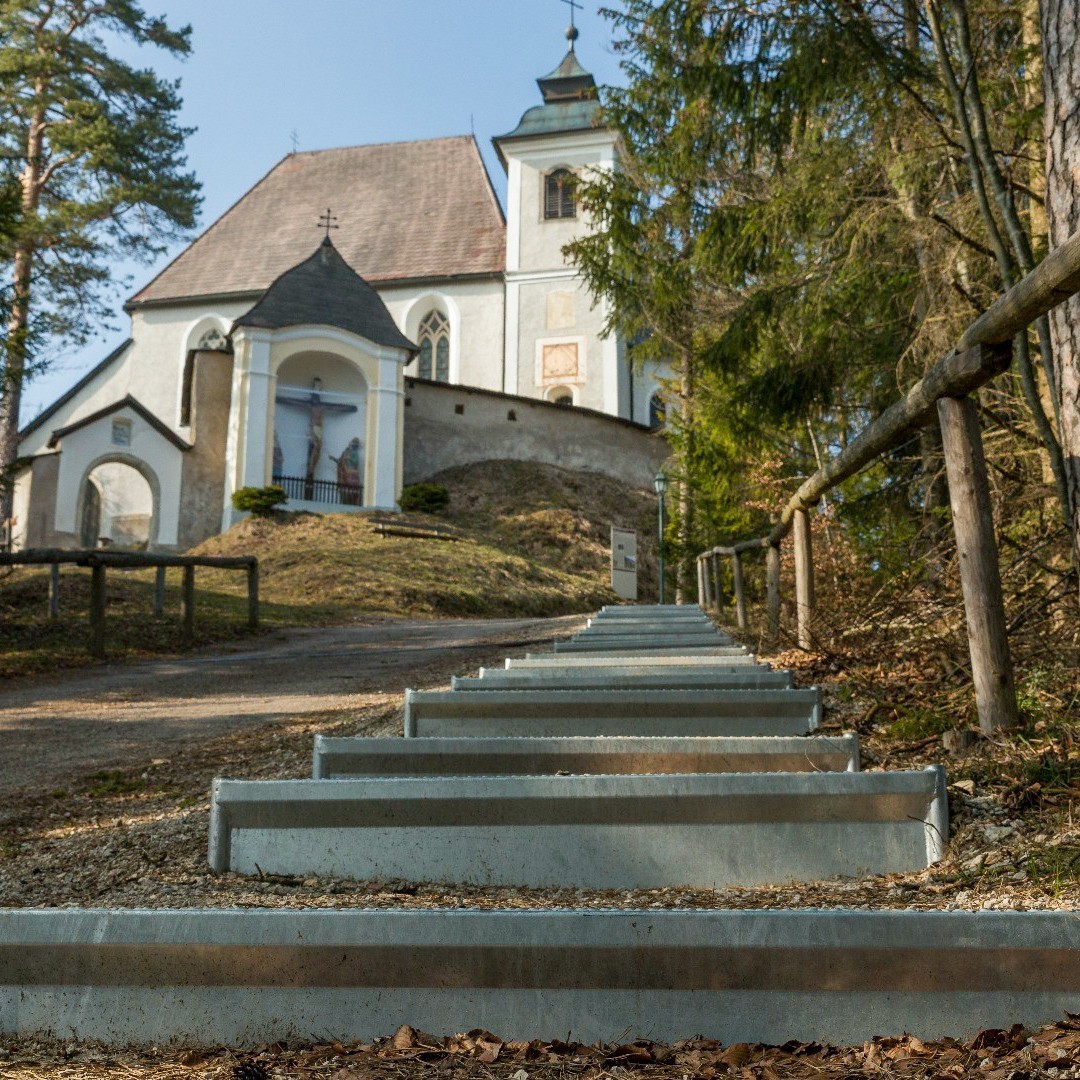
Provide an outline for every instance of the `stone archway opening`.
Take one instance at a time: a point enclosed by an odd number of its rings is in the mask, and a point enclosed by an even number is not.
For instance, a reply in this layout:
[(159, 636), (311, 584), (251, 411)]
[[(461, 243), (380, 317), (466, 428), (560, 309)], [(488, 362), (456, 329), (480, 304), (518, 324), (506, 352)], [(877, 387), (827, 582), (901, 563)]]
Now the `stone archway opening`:
[(87, 548), (106, 547), (134, 550), (145, 550), (155, 542), (157, 530), (155, 493), (150, 481), (138, 468), (122, 460), (106, 460), (94, 464), (84, 476), (80, 496), (79, 523), (80, 545)]

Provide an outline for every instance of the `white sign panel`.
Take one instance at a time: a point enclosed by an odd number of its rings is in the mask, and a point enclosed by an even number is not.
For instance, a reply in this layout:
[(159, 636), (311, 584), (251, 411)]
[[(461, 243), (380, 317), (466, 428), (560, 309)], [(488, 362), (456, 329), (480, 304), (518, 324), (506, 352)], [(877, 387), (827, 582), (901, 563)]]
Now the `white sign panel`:
[(611, 581), (613, 591), (622, 599), (637, 600), (638, 594), (637, 569), (637, 531), (612, 526), (611, 531)]

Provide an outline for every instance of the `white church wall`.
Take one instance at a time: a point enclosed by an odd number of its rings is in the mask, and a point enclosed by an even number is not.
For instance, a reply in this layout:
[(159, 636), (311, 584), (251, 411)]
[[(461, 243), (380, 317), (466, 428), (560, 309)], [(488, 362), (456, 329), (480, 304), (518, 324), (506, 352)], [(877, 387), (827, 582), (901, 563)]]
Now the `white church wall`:
[(615, 146), (611, 133), (604, 131), (571, 132), (558, 138), (531, 139), (506, 145), (513, 166), (508, 176), (517, 178), (514, 221), (508, 220), (508, 230), (513, 229), (516, 258), (507, 268), (512, 271), (562, 268), (568, 264), (561, 248), (590, 226), (589, 220), (580, 210), (577, 219), (544, 219), (544, 190), (546, 175), (557, 168), (567, 168), (582, 176), (594, 169), (614, 168)]
[(507, 391), (526, 396), (543, 397), (558, 380), (556, 373), (546, 370), (542, 360), (546, 346), (555, 347), (573, 337), (585, 339), (578, 356), (578, 375), (565, 380), (573, 389), (577, 404), (625, 418), (629, 415), (628, 380), (621, 366), (621, 349), (617, 339), (601, 340), (604, 318), (603, 306), (594, 304), (586, 286), (562, 252), (565, 245), (589, 228), (589, 221), (582, 211), (575, 219), (544, 219), (544, 193), (546, 178), (553, 169), (567, 168), (582, 176), (592, 170), (614, 168), (615, 146), (610, 132), (588, 131), (506, 144), (509, 188), (506, 345), (508, 366), (512, 373), (503, 386)]
[[(142, 416), (130, 409), (122, 409), (63, 437), (61, 446), (60, 465), (57, 486), (55, 528), (58, 533), (78, 537), (78, 519), (84, 480), (90, 471), (110, 460), (123, 461), (141, 468), (152, 488), (156, 487), (159, 497), (156, 543), (162, 546), (176, 546), (177, 540), (181, 474), (183, 452), (149, 424)], [(122, 448), (113, 442), (113, 422), (122, 419), (130, 423), (130, 442)]]
[(180, 424), (183, 374), (188, 351), (194, 348), (203, 334), (212, 327), (227, 333), (235, 319), (251, 308), (252, 300), (155, 307), (135, 310), (132, 315), (132, 334), (135, 344), (129, 366), (130, 386), (123, 392), (132, 394), (164, 423), (184, 436), (185, 430)]
[[(450, 319), (450, 381), (493, 390), (502, 389), (503, 376), (505, 291), (501, 279), (490, 278), (455, 282), (446, 282), (430, 287), (380, 287), (378, 291), (396, 323), (408, 339), (416, 343), (420, 321), (432, 310), (439, 310)], [(406, 370), (407, 375), (417, 375), (417, 360), (413, 358)]]
[(28, 536), (30, 528), (32, 510), (31, 505), (32, 473), (30, 469), (24, 469), (15, 479), (13, 494), (13, 516), (11, 540), (13, 549), (22, 550), (29, 545)]
[(122, 399), (130, 392), (131, 376), (128, 366), (135, 347), (130, 345), (125, 354), (98, 375), (62, 406), (44, 423), (21, 441), (19, 449), (20, 456), (29, 457), (48, 451), (47, 445), (53, 432)]
[(130, 394), (169, 427), (184, 436), (185, 431), (179, 424), (183, 370), (188, 351), (209, 326), (218, 326), (227, 332), (234, 320), (250, 308), (250, 301), (216, 304), (210, 310), (204, 305), (189, 305), (137, 310), (132, 315), (132, 343), (124, 354), (61, 407), (40, 427), (25, 438), (20, 447), (20, 455), (32, 456), (45, 450), (52, 433), (120, 400)]
[[(605, 389), (605, 344), (600, 337), (604, 322), (599, 308), (593, 307), (590, 296), (575, 278), (564, 275), (538, 281), (518, 283), (518, 369), (517, 394), (530, 397), (544, 397), (551, 386), (565, 383), (575, 387), (578, 404), (586, 408), (617, 413), (609, 408)], [(558, 357), (559, 345), (577, 345), (577, 372), (569, 374), (556, 360), (545, 367), (545, 347), (549, 349), (548, 356)]]

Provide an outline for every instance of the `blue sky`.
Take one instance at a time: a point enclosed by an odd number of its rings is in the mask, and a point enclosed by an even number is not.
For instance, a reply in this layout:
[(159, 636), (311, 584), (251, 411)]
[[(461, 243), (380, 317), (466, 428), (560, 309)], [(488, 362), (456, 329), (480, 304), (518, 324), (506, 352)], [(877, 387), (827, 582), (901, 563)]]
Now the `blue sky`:
[[(142, 0), (146, 10), (193, 29), (193, 54), (182, 64), (167, 62), (150, 49), (130, 57), (168, 77), (182, 79), (183, 124), (198, 129), (189, 141), (189, 162), (204, 187), (200, 230), (212, 222), (291, 149), (293, 131), (300, 150), (463, 134), (474, 129), (497, 190), (505, 203), (505, 177), (491, 147), (491, 137), (512, 130), (523, 111), (540, 100), (534, 79), (552, 70), (565, 53), (569, 8), (560, 0), (300, 0)], [(89, 346), (55, 356), (47, 372), (25, 387), (22, 416), (25, 423), (128, 335), (128, 322), (121, 303), (180, 249), (181, 244), (153, 266), (116, 266), (115, 316), (109, 326), (98, 327)], [(601, 83), (619, 82), (618, 64), (611, 47), (611, 25), (598, 14), (599, 0), (585, 0), (577, 13), (579, 58)]]

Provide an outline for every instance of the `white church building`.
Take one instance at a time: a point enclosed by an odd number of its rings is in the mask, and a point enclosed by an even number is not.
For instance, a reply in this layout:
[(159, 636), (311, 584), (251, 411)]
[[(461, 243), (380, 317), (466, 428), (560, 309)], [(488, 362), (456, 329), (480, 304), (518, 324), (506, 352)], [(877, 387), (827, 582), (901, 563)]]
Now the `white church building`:
[(232, 495), (240, 487), (281, 483), (290, 497), (286, 508), (331, 511), (396, 508), (401, 487), (452, 465), (508, 456), (601, 471), (644, 487), (667, 450), (658, 434), (665, 370), (632, 370), (621, 338), (601, 334), (607, 314), (561, 251), (588, 223), (573, 190), (576, 175), (618, 167), (617, 134), (600, 125), (595, 82), (578, 62), (573, 39), (559, 68), (538, 81), (542, 97), (511, 132), (493, 140), (509, 181), (504, 215), (473, 136), (290, 153), (127, 303), (131, 337), (22, 430), (19, 452), (28, 463), (17, 479), (14, 530), (17, 547), (95, 546), (99, 541), (183, 550), (235, 522)]

